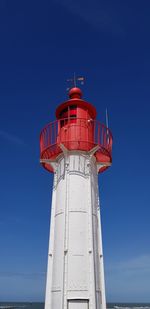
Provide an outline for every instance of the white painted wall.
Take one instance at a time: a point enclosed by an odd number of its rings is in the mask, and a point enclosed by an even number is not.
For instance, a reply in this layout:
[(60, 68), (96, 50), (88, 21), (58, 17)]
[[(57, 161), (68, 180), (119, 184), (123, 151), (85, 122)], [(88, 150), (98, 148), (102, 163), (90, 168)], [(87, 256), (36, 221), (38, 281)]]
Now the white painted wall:
[(61, 156), (55, 166), (54, 186), (53, 189), (50, 234), (50, 240), (48, 260), (47, 281), (46, 288), (45, 309), (106, 309), (104, 278), (101, 232), (100, 213), (99, 204), (97, 167), (94, 157), (77, 152), (69, 152)]

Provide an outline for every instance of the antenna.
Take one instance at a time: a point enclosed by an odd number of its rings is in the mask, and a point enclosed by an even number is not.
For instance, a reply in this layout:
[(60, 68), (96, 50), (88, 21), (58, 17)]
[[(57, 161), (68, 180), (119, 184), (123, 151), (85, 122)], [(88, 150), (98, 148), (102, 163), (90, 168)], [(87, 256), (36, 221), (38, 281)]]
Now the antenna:
[(107, 130), (109, 128), (108, 117), (108, 111), (106, 106), (106, 124)]
[(76, 75), (74, 71), (74, 87), (76, 87)]
[(106, 129), (107, 142), (109, 145), (109, 126), (108, 115), (108, 111), (106, 106), (106, 123), (107, 131)]

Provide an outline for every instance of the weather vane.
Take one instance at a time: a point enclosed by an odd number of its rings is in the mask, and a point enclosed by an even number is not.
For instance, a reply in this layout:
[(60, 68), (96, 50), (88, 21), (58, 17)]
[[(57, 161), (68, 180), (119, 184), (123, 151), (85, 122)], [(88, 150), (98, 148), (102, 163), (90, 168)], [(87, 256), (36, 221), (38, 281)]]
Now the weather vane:
[[(77, 77), (75, 73), (74, 74), (73, 78), (67, 79), (68, 84), (69, 83), (72, 83), (73, 85), (73, 87), (77, 87), (77, 82), (78, 82), (82, 85), (84, 85), (85, 79), (85, 78), (81, 76)], [(67, 91), (70, 90), (71, 86), (67, 88)]]

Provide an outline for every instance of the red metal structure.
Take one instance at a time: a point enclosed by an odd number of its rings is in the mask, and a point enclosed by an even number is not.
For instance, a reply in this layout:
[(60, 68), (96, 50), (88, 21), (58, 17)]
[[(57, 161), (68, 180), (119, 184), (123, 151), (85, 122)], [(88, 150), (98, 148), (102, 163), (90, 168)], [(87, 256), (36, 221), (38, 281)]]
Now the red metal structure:
[(95, 155), (97, 163), (103, 163), (103, 166), (99, 170), (99, 172), (106, 170), (112, 161), (112, 135), (110, 131), (106, 126), (95, 120), (96, 116), (96, 111), (95, 107), (91, 104), (82, 99), (82, 93), (80, 89), (74, 86), (69, 92), (69, 98), (70, 99), (58, 106), (56, 110), (56, 116), (57, 120), (48, 124), (42, 131), (40, 137), (40, 150), (41, 154), (40, 157), (43, 162), (43, 167), (49, 171), (49, 172), (53, 172), (53, 167), (45, 162), (43, 161), (45, 160), (55, 161), (62, 152), (60, 145), (63, 144), (68, 150), (73, 151), (81, 151), (88, 152), (97, 146), (97, 149), (94, 155)]

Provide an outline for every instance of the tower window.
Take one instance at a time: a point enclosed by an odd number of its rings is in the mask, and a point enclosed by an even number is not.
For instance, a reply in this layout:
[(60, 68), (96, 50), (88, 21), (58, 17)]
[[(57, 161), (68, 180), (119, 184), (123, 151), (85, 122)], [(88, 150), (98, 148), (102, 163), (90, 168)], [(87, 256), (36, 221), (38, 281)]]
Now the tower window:
[(59, 118), (68, 118), (70, 113), (68, 112), (71, 111), (75, 111), (77, 109), (77, 105), (72, 105), (67, 107), (61, 111), (59, 116), (61, 117)]
[(68, 108), (71, 110), (73, 110), (77, 109), (77, 105), (72, 105)]
[(74, 115), (70, 115), (71, 120), (72, 119), (76, 119), (76, 114), (72, 114)]

